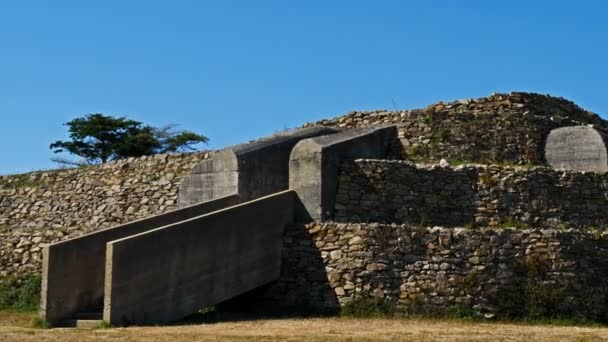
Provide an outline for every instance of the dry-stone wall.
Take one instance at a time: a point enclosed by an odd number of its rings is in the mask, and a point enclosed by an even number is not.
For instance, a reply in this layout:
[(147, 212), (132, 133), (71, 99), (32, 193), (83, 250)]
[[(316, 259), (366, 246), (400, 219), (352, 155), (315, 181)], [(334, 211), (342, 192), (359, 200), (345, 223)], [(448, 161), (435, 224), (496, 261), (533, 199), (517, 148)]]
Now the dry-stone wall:
[(597, 115), (584, 110), (573, 103), (562, 98), (526, 93), (511, 93), (507, 94), (496, 94), (483, 98), (462, 100), (448, 103), (440, 102), (423, 109), (396, 111), (379, 110), (375, 111), (356, 111), (340, 117), (307, 124), (306, 126), (322, 125), (349, 128), (388, 124), (398, 124), (399, 141), (393, 145), (393, 158), (425, 162), (438, 161), (442, 158), (482, 163), (499, 162), (543, 164), (544, 160), (544, 145), (549, 132), (554, 128), (584, 124), (592, 125), (601, 132), (608, 133), (608, 124)]
[(543, 167), (504, 167), (496, 165), (464, 165), (452, 168), (435, 165), (417, 165), (406, 161), (358, 160), (342, 163), (336, 199), (334, 220), (341, 222), (369, 222), (431, 224), (450, 226), (512, 226), (549, 227), (560, 228), (569, 227), (605, 229), (608, 225), (608, 173), (559, 171)]
[(182, 179), (199, 161), (212, 157), (210, 152), (184, 154), (167, 154), (121, 160), (93, 167), (40, 172), (21, 175), (0, 176), (0, 277), (8, 274), (16, 275), (40, 271), (41, 249), (43, 244), (62, 240), (89, 232), (165, 212), (177, 207), (178, 189)]
[(423, 228), (413, 225), (400, 225), (341, 223), (315, 223), (289, 226), (285, 235), (281, 279), (254, 296), (281, 307), (311, 308), (318, 310), (336, 310), (338, 306), (363, 297), (376, 297), (409, 312), (438, 313), (457, 305), (468, 307), (487, 317), (498, 316), (572, 315), (595, 319), (608, 319), (608, 290), (604, 285), (608, 279), (608, 235), (574, 230), (499, 229)]

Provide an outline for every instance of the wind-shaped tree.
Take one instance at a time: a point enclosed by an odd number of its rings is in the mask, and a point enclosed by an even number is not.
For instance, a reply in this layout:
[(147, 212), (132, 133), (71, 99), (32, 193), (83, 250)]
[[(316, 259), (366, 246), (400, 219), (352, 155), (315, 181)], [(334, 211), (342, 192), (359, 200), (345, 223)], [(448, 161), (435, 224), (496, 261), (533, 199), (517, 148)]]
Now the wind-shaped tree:
[(178, 131), (174, 130), (175, 125), (171, 124), (161, 128), (157, 128), (123, 117), (115, 117), (98, 114), (88, 114), (65, 123), (68, 127), (70, 140), (66, 141), (57, 141), (51, 144), (50, 148), (56, 153), (67, 152), (82, 157), (84, 162), (72, 162), (60, 159), (54, 159), (60, 163), (75, 164), (91, 164), (104, 163), (111, 160), (170, 152), (178, 152), (190, 150), (195, 150), (194, 145), (198, 143), (206, 143), (210, 140), (202, 135), (189, 131)]

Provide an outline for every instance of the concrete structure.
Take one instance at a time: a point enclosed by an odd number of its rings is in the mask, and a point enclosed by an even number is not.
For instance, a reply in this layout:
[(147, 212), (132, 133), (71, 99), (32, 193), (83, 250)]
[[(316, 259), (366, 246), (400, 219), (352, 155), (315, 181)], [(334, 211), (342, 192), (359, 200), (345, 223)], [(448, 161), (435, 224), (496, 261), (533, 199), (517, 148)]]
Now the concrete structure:
[(606, 147), (603, 137), (598, 131), (591, 127), (587, 126), (573, 126), (553, 129), (548, 136), (545, 147), (545, 157), (548, 164), (555, 169), (563, 169), (581, 171), (608, 172), (608, 159)]
[(252, 142), (235, 146), (218, 152), (212, 159), (204, 161), (193, 168), (192, 173), (184, 179), (180, 187), (180, 193), (179, 200), (180, 206), (193, 204), (233, 194), (238, 194), (242, 203), (251, 200), (287, 189), (289, 181), (289, 156), (294, 145), (303, 139), (336, 133), (338, 129), (326, 127), (311, 127), (281, 132), (269, 137)]
[(389, 151), (391, 142), (396, 138), (397, 131), (395, 126), (384, 126), (380, 127), (348, 130), (341, 133), (303, 140), (294, 147), (290, 157), (289, 174), (289, 188), (295, 190), (301, 202), (298, 207), (296, 216), (298, 221), (324, 220), (332, 217), (338, 176), (338, 172), (341, 161), (362, 158), (385, 158)]
[(64, 321), (72, 319), (78, 313), (102, 310), (104, 294), (104, 273), (106, 250), (106, 242), (122, 238), (185, 220), (236, 204), (238, 197), (233, 195), (140, 220), (45, 246), (43, 250), (43, 260), (41, 304), (41, 316), (52, 325), (62, 325)]
[(256, 288), (279, 278), (281, 265), (281, 252), (284, 227), (294, 222), (294, 208), (295, 192), (286, 191), (240, 205), (108, 243), (105, 276), (104, 320), (114, 325), (167, 323)]

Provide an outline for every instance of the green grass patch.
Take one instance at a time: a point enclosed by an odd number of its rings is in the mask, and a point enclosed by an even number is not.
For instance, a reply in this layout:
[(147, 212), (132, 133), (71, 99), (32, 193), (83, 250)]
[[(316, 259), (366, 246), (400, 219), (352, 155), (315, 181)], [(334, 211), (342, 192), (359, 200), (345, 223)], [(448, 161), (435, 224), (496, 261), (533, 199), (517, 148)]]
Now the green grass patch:
[(345, 304), (341, 308), (340, 315), (344, 317), (356, 317), (360, 318), (383, 317), (391, 316), (395, 314), (395, 308), (393, 304), (387, 302), (382, 299), (373, 297), (358, 297)]
[(461, 156), (450, 156), (446, 158), (446, 159), (450, 166), (454, 167), (466, 164), (469, 162), (466, 159)]
[(525, 229), (529, 229), (530, 227), (527, 223), (517, 220), (510, 216), (506, 216), (506, 217), (500, 219), (500, 222), (497, 228), (506, 228)]
[(34, 328), (43, 329), (47, 329), (51, 327), (49, 323), (45, 320), (39, 317), (34, 317), (33, 322), (32, 320), (32, 325)]
[(445, 316), (448, 318), (458, 320), (475, 320), (478, 318), (474, 310), (467, 306), (458, 304), (453, 306), (448, 307), (445, 312)]
[(109, 329), (113, 327), (110, 323), (104, 320), (101, 321), (101, 322), (96, 325), (95, 329)]
[(10, 180), (6, 180), (0, 183), (0, 188), (9, 189), (34, 188), (43, 187), (49, 186), (47, 183), (37, 179), (31, 177), (31, 174), (24, 174), (18, 175), (10, 176)]

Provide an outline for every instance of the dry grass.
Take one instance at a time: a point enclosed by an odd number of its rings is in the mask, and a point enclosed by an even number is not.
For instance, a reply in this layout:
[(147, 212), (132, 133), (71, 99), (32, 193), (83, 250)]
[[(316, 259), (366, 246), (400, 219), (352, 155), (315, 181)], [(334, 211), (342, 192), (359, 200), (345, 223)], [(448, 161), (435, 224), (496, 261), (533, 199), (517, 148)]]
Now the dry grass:
[(140, 327), (84, 330), (70, 329), (39, 329), (31, 328), (31, 315), (20, 314), (14, 315), (0, 315), (0, 341), (59, 341), (63, 342), (82, 341), (169, 341), (173, 342), (190, 341), (371, 341), (599, 341), (608, 340), (608, 328), (581, 327), (531, 326), (520, 324), (469, 323), (450, 321), (390, 319), (313, 318), (309, 319), (270, 319), (195, 325), (160, 327)]

